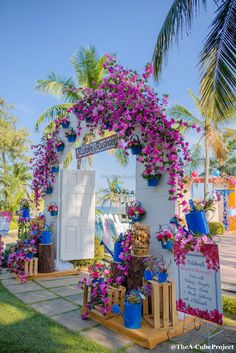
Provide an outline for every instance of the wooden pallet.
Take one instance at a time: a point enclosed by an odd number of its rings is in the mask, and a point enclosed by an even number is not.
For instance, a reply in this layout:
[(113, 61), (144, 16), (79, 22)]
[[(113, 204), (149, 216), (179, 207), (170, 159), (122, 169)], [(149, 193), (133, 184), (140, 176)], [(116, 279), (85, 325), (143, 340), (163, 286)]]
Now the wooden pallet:
[[(47, 279), (61, 277), (77, 275), (80, 274), (78, 273), (80, 272), (75, 269), (71, 270), (61, 271), (57, 271), (49, 273), (41, 273), (33, 274), (27, 277), (27, 282), (28, 280), (41, 279)], [(20, 280), (17, 274), (14, 274), (17, 279)]]
[(34, 276), (38, 274), (38, 258), (36, 257), (33, 258), (29, 260), (31, 261), (26, 261), (25, 259), (24, 268), (24, 274), (28, 276), (30, 276), (34, 275)]
[(152, 327), (156, 328), (165, 328), (174, 327), (176, 323), (177, 319), (176, 304), (176, 288), (175, 283), (171, 280), (166, 283), (159, 283), (155, 281), (152, 280), (148, 281), (143, 282), (150, 284), (152, 288), (151, 296), (146, 297), (143, 303), (143, 314), (144, 320), (148, 322)]

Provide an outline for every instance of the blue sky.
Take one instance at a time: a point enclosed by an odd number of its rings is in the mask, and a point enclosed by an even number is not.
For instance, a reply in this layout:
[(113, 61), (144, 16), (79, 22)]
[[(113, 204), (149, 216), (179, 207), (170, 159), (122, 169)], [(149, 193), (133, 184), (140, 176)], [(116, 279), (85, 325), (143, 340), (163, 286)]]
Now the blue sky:
[[(100, 56), (109, 52), (117, 54), (121, 63), (125, 66), (142, 70), (146, 63), (151, 60), (156, 38), (169, 8), (173, 1), (169, 0), (88, 0), (84, 1), (80, 0), (1, 0), (0, 7), (1, 62), (0, 69), (1, 84), (0, 94), (6, 101), (15, 105), (15, 112), (19, 119), (19, 125), (28, 127), (32, 134), (31, 138), (33, 143), (39, 141), (41, 135), (33, 133), (34, 124), (41, 113), (50, 106), (58, 103), (55, 98), (39, 94), (34, 91), (34, 86), (37, 79), (44, 79), (51, 70), (62, 75), (71, 76), (73, 72), (70, 59), (74, 52), (82, 46), (95, 45)], [(183, 38), (178, 47), (174, 46), (170, 53), (168, 64), (164, 70), (161, 81), (158, 85), (151, 81), (158, 93), (170, 93), (170, 103), (180, 103), (185, 105), (195, 113), (196, 110), (187, 92), (190, 87), (197, 94), (199, 73), (196, 67), (198, 55), (207, 32), (215, 9), (213, 1), (209, 3), (207, 12), (202, 11), (201, 16), (195, 20), (191, 36)], [(120, 168), (114, 158), (104, 153), (95, 157), (95, 168), (97, 172), (97, 183), (99, 188), (105, 184), (105, 179), (101, 176), (115, 174), (126, 175), (126, 186), (131, 186), (133, 182), (134, 168), (134, 158), (125, 170)]]

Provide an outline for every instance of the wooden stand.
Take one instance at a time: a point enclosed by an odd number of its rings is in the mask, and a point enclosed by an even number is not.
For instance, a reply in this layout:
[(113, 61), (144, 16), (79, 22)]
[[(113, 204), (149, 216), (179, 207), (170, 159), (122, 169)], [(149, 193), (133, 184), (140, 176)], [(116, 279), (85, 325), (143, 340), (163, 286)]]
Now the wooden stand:
[(38, 272), (41, 273), (50, 273), (54, 271), (54, 244), (52, 243), (47, 245), (39, 244), (39, 265)]
[(148, 281), (144, 281), (144, 283), (148, 283), (152, 286), (151, 299), (151, 309), (150, 311), (149, 298), (147, 296), (143, 302), (143, 314), (144, 320), (146, 320), (150, 325), (156, 329), (159, 328), (166, 328), (175, 327), (177, 321), (176, 304), (176, 287), (174, 282), (170, 280), (170, 282), (164, 283), (159, 283), (155, 281), (152, 280)]
[(38, 273), (38, 258), (35, 257), (35, 258), (30, 259), (30, 261), (25, 261), (24, 267), (24, 271), (25, 275), (31, 276), (33, 275), (37, 275)]

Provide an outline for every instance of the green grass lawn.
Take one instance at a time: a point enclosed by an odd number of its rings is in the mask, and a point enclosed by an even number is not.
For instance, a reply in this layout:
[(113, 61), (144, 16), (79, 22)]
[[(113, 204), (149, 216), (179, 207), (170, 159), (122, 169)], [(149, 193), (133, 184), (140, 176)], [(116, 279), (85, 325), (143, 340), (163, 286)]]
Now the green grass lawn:
[(224, 324), (230, 326), (235, 326), (236, 328), (236, 298), (228, 296), (223, 296), (222, 300), (223, 304), (224, 320)]
[(10, 293), (3, 286), (0, 281), (0, 352), (3, 353), (82, 353), (92, 353), (94, 352), (105, 353), (112, 352), (97, 344), (92, 342), (76, 333), (73, 332), (63, 327), (46, 317), (29, 308)]

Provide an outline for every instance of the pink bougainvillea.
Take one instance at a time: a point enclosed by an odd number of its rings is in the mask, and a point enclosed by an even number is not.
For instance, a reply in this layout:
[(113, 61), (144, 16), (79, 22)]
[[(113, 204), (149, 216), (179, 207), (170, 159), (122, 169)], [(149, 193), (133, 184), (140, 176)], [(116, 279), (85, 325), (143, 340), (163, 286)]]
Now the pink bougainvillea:
[(2, 270), (4, 258), (4, 250), (3, 246), (4, 244), (2, 240), (2, 236), (0, 234), (0, 275)]

